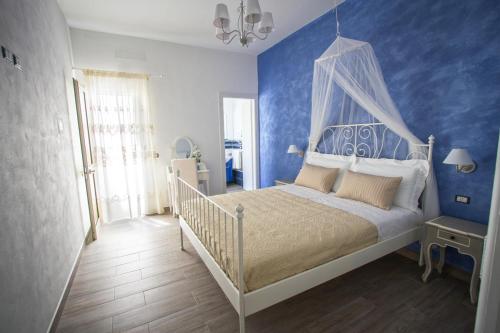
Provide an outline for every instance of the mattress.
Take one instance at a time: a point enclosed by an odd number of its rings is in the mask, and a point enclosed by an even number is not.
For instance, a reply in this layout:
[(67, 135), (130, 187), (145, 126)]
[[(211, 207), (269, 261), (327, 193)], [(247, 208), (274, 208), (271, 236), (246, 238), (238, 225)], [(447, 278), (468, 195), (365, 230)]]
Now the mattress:
[[(232, 193), (210, 197), (214, 202), (228, 211), (233, 211), (238, 204), (244, 205), (243, 231), (244, 273), (245, 291), (252, 291), (367, 247), (376, 243), (378, 238), (377, 229), (372, 223), (363, 218), (343, 210), (321, 204), (302, 197), (272, 188), (260, 190)], [(225, 219), (214, 218), (219, 214), (204, 202), (200, 211), (183, 209), (182, 214), (209, 251), (237, 287), (238, 281), (237, 238), (233, 223), (221, 224)], [(191, 200), (183, 204), (186, 208), (193, 204)]]
[(397, 236), (405, 232), (422, 225), (424, 220), (422, 212), (415, 212), (398, 206), (394, 206), (389, 210), (382, 209), (360, 202), (336, 197), (334, 191), (326, 194), (316, 190), (293, 184), (278, 186), (273, 188), (331, 207), (339, 209), (364, 218), (374, 224), (378, 231), (378, 241), (386, 240)]

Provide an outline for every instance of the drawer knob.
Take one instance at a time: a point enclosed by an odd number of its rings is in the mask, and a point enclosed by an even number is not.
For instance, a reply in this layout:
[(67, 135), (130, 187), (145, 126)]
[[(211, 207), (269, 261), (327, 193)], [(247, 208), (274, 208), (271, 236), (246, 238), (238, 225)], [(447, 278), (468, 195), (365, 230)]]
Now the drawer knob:
[(453, 235), (451, 235), (450, 238), (451, 240), (455, 240), (455, 236)]

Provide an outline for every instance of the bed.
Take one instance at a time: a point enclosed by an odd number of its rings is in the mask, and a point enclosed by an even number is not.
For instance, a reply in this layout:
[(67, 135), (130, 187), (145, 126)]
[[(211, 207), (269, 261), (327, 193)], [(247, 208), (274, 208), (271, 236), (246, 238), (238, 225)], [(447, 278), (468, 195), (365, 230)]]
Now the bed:
[[(181, 248), (183, 248), (183, 236), (187, 237), (239, 315), (241, 332), (245, 332), (245, 317), (316, 286), (415, 242), (421, 239), (425, 208), (421, 204), (416, 211), (394, 206), (388, 211), (361, 202), (337, 197), (334, 192), (326, 193), (293, 184), (247, 192), (241, 192), (207, 197), (191, 186), (179, 174), (177, 195), (181, 236)], [(352, 131), (354, 138), (366, 128), (376, 129), (381, 123), (330, 126), (324, 130), (325, 135), (333, 130)], [(425, 161), (431, 162), (434, 139), (431, 135), (428, 144), (421, 145), (425, 150)], [(366, 143), (356, 142), (351, 153), (357, 156), (366, 154)], [(384, 143), (376, 142), (369, 157), (379, 158)], [(331, 136), (325, 136), (335, 143)]]

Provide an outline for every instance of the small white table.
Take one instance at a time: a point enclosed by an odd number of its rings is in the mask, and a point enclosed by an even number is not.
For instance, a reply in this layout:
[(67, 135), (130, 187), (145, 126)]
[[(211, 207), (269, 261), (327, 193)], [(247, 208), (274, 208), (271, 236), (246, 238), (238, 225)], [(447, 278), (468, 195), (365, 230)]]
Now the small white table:
[(459, 253), (471, 256), (474, 261), (474, 266), (471, 278), (470, 287), (470, 300), (474, 305), (477, 301), (477, 297), (478, 283), (481, 266), (484, 242), (488, 226), (452, 217), (442, 216), (425, 223), (425, 235), (423, 240), (421, 249), (425, 261), (426, 269), (422, 276), (423, 282), (427, 282), (432, 270), (431, 251), (432, 246), (436, 245), (440, 247), (440, 256), (437, 271), (441, 274), (445, 261), (445, 251), (447, 246), (457, 249)]

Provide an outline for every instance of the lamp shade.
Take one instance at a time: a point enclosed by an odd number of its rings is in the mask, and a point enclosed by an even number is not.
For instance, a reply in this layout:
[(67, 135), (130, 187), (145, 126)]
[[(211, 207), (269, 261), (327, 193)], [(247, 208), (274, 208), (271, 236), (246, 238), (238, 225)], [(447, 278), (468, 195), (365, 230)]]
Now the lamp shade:
[(245, 15), (245, 21), (248, 23), (254, 24), (260, 22), (261, 18), (261, 11), (260, 6), (258, 0), (248, 0)]
[(455, 148), (457, 149), (452, 149), (448, 155), (443, 162), (444, 164), (463, 165), (474, 165), (474, 163), (467, 150), (462, 148)]
[(216, 28), (216, 38), (221, 39), (219, 40), (225, 41), (229, 39), (230, 35), (230, 34), (225, 32), (220, 28)]
[(220, 3), (216, 5), (214, 18), (213, 25), (217, 28), (225, 28), (229, 26), (229, 18), (228, 9), (226, 5), (222, 3)]
[(264, 12), (262, 15), (262, 18), (259, 25), (258, 31), (261, 33), (267, 34), (271, 33), (274, 29), (274, 25), (272, 13), (268, 12)]
[(289, 145), (287, 153), (291, 154), (295, 154), (299, 153), (299, 150), (296, 145)]

